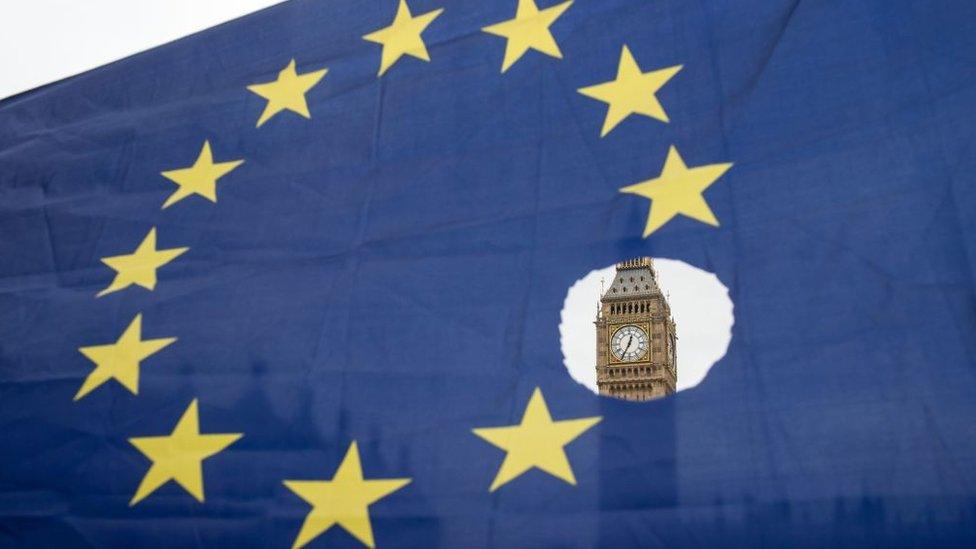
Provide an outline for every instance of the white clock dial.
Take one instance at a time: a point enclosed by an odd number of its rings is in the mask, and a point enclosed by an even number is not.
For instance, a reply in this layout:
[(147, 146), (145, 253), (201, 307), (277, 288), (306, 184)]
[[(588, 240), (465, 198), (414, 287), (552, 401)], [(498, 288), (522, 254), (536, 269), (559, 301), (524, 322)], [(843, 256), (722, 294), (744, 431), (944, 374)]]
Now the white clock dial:
[(614, 334), (611, 340), (611, 350), (616, 358), (621, 361), (628, 362), (634, 361), (640, 359), (647, 353), (648, 347), (648, 339), (646, 334), (643, 329), (635, 325), (627, 325), (618, 329)]

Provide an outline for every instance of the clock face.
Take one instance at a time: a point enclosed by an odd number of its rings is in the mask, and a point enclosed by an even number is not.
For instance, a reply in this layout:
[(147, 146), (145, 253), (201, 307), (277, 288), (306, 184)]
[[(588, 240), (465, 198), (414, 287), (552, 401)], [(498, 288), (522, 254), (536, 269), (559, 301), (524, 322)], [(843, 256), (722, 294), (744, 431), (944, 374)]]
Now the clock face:
[(610, 347), (615, 357), (620, 361), (629, 362), (637, 360), (641, 358), (646, 354), (648, 347), (648, 341), (646, 333), (640, 327), (633, 325), (627, 325), (618, 329), (612, 337)]

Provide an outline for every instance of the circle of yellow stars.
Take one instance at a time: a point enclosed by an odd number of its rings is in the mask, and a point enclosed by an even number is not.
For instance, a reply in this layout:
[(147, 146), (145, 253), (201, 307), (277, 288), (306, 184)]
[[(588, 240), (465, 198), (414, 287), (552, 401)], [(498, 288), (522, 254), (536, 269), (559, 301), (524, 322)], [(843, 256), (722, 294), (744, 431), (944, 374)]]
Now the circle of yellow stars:
[[(535, 388), (517, 424), (474, 428), (471, 433), (506, 453), (487, 491), (494, 492), (534, 469), (573, 485), (578, 483), (564, 448), (600, 422), (600, 416), (553, 420), (541, 388)], [(357, 443), (353, 440), (330, 480), (283, 480), (284, 486), (311, 506), (292, 547), (301, 548), (337, 525), (368, 547), (376, 546), (368, 507), (410, 484), (411, 478), (366, 479)], [(221, 453), (243, 437), (243, 433), (201, 433), (198, 399), (193, 398), (168, 435), (130, 437), (129, 443), (151, 462), (129, 503), (134, 507), (172, 480), (200, 503), (205, 500), (203, 462)], [(714, 227), (720, 224), (702, 194), (732, 166), (731, 162), (689, 167), (672, 144), (659, 175), (618, 189), (651, 200), (643, 234), (645, 239), (680, 214)], [(634, 114), (669, 124), (670, 120), (656, 93), (684, 68), (678, 65), (643, 71), (630, 48), (623, 44), (614, 79), (577, 89), (581, 95), (606, 104), (606, 113), (599, 137), (604, 138)], [(83, 346), (77, 350), (95, 365), (73, 397), (79, 401), (112, 380), (137, 396), (141, 364), (179, 341), (174, 337), (143, 338), (143, 314), (138, 312), (115, 342)], [(484, 33), (506, 39), (500, 72), (505, 73), (531, 50), (559, 60), (563, 55), (550, 29), (574, 3), (570, 0), (540, 8), (535, 0), (518, 0), (513, 17), (481, 28)], [(426, 62), (432, 61), (422, 34), (446, 11), (442, 8), (414, 15), (406, 0), (398, 0), (396, 12), (390, 24), (362, 36), (363, 40), (382, 46), (377, 76), (382, 77), (406, 56)], [(95, 295), (99, 298), (137, 286), (152, 292), (157, 287), (157, 271), (191, 250), (187, 247), (160, 248), (154, 226), (131, 253), (102, 258), (102, 262), (116, 272), (110, 284)], [(160, 206), (163, 211), (195, 196), (216, 204), (218, 183), (243, 165), (245, 159), (228, 159), (224, 150), (217, 162), (210, 139), (206, 139), (191, 165), (160, 171), (161, 176), (177, 186)], [(309, 120), (312, 116), (305, 96), (328, 75), (328, 67), (299, 72), (295, 58), (290, 60), (273, 80), (247, 85), (246, 89), (267, 102), (255, 124), (258, 129), (278, 115), (287, 111)]]

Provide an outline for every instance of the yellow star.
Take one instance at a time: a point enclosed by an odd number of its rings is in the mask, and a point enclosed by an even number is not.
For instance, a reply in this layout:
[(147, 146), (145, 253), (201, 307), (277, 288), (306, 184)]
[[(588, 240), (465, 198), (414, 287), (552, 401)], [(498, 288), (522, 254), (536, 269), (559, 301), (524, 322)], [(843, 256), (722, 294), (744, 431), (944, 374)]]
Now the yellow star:
[(266, 98), (268, 102), (256, 125), (258, 127), (282, 110), (289, 110), (309, 119), (310, 115), (306, 101), (305, 94), (323, 78), (329, 69), (325, 69), (301, 74), (296, 74), (296, 63), (293, 58), (288, 65), (279, 72), (278, 80), (250, 85), (246, 88), (259, 96)]
[(156, 250), (156, 230), (154, 226), (132, 254), (102, 258), (102, 262), (115, 270), (117, 274), (109, 286), (97, 294), (98, 297), (124, 289), (134, 284), (150, 290), (154, 289), (157, 282), (156, 270), (187, 251), (187, 247), (160, 250)]
[(646, 225), (643, 236), (645, 238), (679, 214), (683, 215), (713, 226), (718, 226), (719, 223), (702, 195), (704, 191), (732, 167), (732, 163), (713, 164), (692, 168), (687, 167), (673, 144), (669, 150), (665, 164), (659, 177), (621, 188), (620, 192), (639, 195), (652, 200)]
[(77, 401), (110, 379), (114, 379), (134, 394), (138, 394), (139, 372), (140, 362), (176, 341), (176, 338), (166, 338), (141, 340), (141, 330), (142, 316), (140, 312), (133, 320), (114, 344), (99, 345), (78, 348), (82, 354), (96, 364), (95, 368), (87, 377), (73, 399)]
[(199, 434), (198, 402), (195, 398), (190, 404), (169, 436), (132, 437), (128, 441), (153, 462), (140, 484), (129, 505), (133, 506), (141, 501), (161, 486), (171, 480), (175, 481), (200, 502), (204, 501), (202, 461), (220, 452), (242, 437), (243, 433)]
[(177, 202), (193, 194), (197, 194), (215, 203), (217, 202), (216, 191), (217, 180), (242, 164), (245, 160), (236, 160), (225, 162), (214, 163), (211, 148), (209, 141), (205, 142), (194, 164), (190, 167), (162, 172), (161, 175), (177, 184), (179, 188), (164, 202), (162, 210)]
[(561, 59), (562, 55), (556, 42), (548, 28), (571, 6), (574, 0), (569, 0), (554, 6), (541, 10), (537, 6), (534, 0), (519, 0), (515, 17), (509, 20), (485, 27), (481, 30), (487, 33), (503, 37), (507, 39), (506, 47), (501, 72), (503, 73), (527, 52), (530, 48), (553, 57)]
[(577, 484), (565, 452), (564, 447), (600, 421), (601, 417), (589, 417), (569, 420), (553, 421), (540, 388), (536, 388), (529, 401), (520, 424), (510, 426), (473, 429), (474, 434), (508, 452), (489, 490), (492, 492), (535, 467), (567, 482), (572, 485)]
[(643, 74), (626, 44), (622, 50), (616, 80), (578, 89), (579, 93), (608, 104), (608, 109), (600, 137), (605, 136), (618, 124), (631, 114), (641, 114), (667, 123), (669, 119), (655, 95), (674, 75), (682, 69), (682, 64), (644, 73)]
[(374, 539), (368, 509), (369, 505), (401, 488), (412, 481), (408, 478), (364, 480), (357, 444), (353, 441), (331, 481), (312, 481), (284, 480), (284, 485), (312, 506), (292, 547), (296, 549), (304, 546), (336, 524), (343, 528), (368, 547), (375, 547)]
[(413, 17), (405, 0), (400, 0), (393, 24), (364, 36), (363, 39), (383, 45), (378, 76), (382, 75), (405, 54), (429, 62), (430, 58), (426, 46), (421, 37), (421, 33), (443, 12), (443, 8), (437, 9), (418, 16)]

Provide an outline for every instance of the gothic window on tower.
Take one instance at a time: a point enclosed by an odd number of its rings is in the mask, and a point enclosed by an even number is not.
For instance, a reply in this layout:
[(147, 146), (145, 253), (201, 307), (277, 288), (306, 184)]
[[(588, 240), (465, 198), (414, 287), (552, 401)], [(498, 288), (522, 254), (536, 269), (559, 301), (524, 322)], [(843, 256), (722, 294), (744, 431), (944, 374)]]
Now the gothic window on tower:
[(715, 275), (680, 261), (642, 257), (626, 260), (585, 275), (571, 286), (564, 302), (559, 329), (561, 346), (567, 370), (575, 379), (598, 395), (633, 401), (650, 400), (674, 394), (699, 383), (713, 365), (724, 355), (731, 338), (732, 306), (727, 289)]

